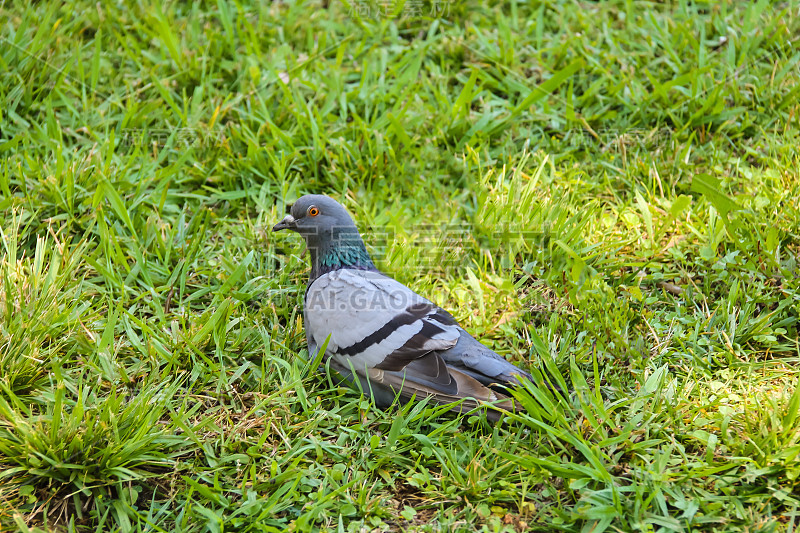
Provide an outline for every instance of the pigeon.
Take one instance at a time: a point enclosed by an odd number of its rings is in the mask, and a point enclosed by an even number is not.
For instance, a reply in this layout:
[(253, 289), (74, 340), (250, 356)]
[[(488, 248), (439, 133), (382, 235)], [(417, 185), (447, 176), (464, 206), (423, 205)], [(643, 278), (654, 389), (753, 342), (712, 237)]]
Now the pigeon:
[(398, 396), (403, 403), (415, 398), (429, 398), (436, 404), (453, 404), (451, 410), (464, 413), (485, 405), (488, 420), (497, 421), (505, 411), (517, 411), (520, 406), (509, 397), (508, 389), (520, 384), (520, 378), (531, 379), (530, 374), (518, 368), (478, 341), (459, 325), (451, 314), (377, 269), (368, 252), (353, 220), (344, 207), (327, 195), (310, 194), (301, 197), (292, 205), (289, 214), (273, 227), (273, 232), (289, 229), (304, 237), (311, 260), (311, 269), (304, 299), (304, 325), (310, 357), (315, 358), (321, 346), (326, 346), (322, 358), (330, 367), (372, 398), (379, 408), (389, 407)]

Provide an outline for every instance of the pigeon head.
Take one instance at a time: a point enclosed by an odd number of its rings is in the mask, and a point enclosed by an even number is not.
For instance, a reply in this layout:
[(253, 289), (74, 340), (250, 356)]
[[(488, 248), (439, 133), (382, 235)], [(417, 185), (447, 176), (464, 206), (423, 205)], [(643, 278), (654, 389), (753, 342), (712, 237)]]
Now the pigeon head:
[(311, 194), (300, 197), (292, 206), (288, 215), (273, 227), (273, 232), (289, 229), (300, 234), (305, 240), (312, 261), (311, 279), (340, 268), (353, 268), (363, 270), (375, 270), (375, 267), (352, 219), (344, 207), (329, 196)]
[(288, 229), (300, 233), (305, 239), (309, 236), (327, 234), (333, 235), (342, 231), (357, 231), (354, 222), (343, 206), (328, 196), (322, 195), (311, 194), (300, 197), (291, 207), (290, 213), (280, 222), (273, 227), (273, 231)]

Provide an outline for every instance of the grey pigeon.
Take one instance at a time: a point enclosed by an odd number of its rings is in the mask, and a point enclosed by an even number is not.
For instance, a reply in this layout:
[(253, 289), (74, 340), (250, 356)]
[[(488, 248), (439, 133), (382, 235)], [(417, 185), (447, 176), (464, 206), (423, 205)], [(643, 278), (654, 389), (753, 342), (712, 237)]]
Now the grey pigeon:
[[(513, 410), (516, 404), (504, 393), (506, 387), (518, 384), (517, 376), (531, 377), (479, 342), (463, 329), (449, 313), (395, 280), (378, 271), (370, 257), (354, 222), (344, 207), (331, 198), (323, 195), (304, 195), (292, 206), (290, 214), (272, 228), (274, 232), (287, 229), (297, 232), (305, 239), (311, 260), (311, 272), (305, 295), (304, 320), (309, 356), (313, 358), (329, 336), (324, 357), (337, 372), (352, 382), (358, 381), (362, 391), (369, 393), (379, 407), (390, 406), (398, 394), (401, 400), (428, 397), (438, 404), (448, 404), (466, 399), (452, 409), (464, 413), (488, 402), (494, 409)], [(500, 411), (488, 410), (487, 414), (492, 421), (500, 418)]]

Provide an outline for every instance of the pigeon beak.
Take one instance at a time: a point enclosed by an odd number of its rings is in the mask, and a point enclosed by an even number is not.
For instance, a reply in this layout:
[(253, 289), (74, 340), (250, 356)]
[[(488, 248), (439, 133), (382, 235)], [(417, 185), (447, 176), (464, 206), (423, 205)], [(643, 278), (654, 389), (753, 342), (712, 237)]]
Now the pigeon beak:
[(295, 218), (290, 214), (289, 214), (280, 222), (275, 225), (272, 229), (273, 233), (284, 229), (294, 229), (297, 227)]

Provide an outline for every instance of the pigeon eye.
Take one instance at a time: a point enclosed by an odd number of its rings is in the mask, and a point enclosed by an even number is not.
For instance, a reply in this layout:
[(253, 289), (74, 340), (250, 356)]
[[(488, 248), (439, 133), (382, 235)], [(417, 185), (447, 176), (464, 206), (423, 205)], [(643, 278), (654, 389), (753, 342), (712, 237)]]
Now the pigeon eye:
[(314, 217), (318, 215), (320, 211), (319, 210), (316, 206), (310, 206), (308, 209), (307, 214), (310, 216)]

